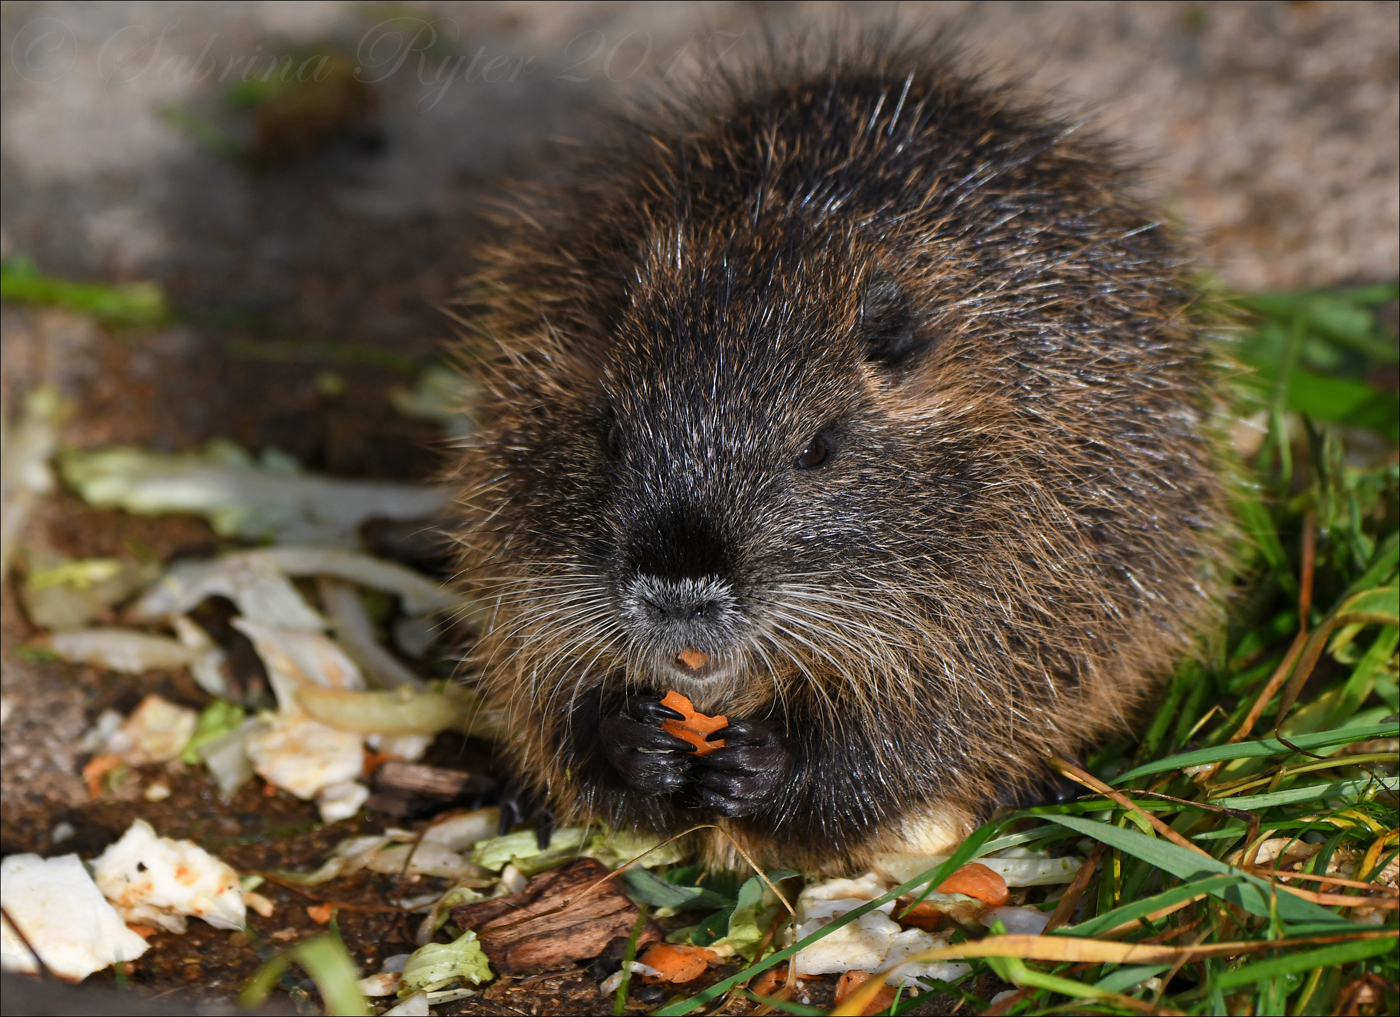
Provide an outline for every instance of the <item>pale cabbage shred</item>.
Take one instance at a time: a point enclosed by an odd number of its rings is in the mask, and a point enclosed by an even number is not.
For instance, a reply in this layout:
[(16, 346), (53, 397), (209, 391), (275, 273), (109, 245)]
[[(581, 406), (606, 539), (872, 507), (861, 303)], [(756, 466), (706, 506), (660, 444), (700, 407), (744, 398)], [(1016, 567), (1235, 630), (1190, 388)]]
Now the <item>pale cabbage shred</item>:
[[(7, 856), (0, 874), (0, 902), (50, 971), (76, 981), (116, 962), (134, 960), (145, 952), (148, 944), (126, 924), (155, 926), (180, 934), (186, 930), (188, 917), (199, 917), (217, 929), (243, 929), (246, 913), (244, 890), (234, 869), (191, 842), (159, 837), (147, 822), (137, 819), (123, 836), (91, 863), (92, 874), (76, 855), (45, 859), (32, 855)], [(37, 971), (37, 963), (14, 930), (5, 923), (0, 953), (5, 970)]]
[[(855, 971), (890, 972), (889, 984), (917, 986), (928, 981), (951, 981), (971, 971), (968, 965), (960, 963), (911, 963), (905, 959), (918, 953), (947, 946), (947, 934), (934, 934), (917, 928), (903, 929), (891, 917), (895, 904), (891, 901), (799, 952), (794, 959), (799, 976)], [(887, 853), (876, 858), (872, 870), (857, 878), (826, 880), (807, 887), (798, 898), (796, 938), (800, 939), (946, 860), (945, 857)], [(1058, 858), (1020, 848), (1011, 848), (976, 860), (999, 873), (1010, 887), (1069, 883), (1083, 862), (1078, 858)], [(1035, 906), (987, 908), (981, 900), (961, 894), (945, 894), (929, 891), (922, 900), (963, 924), (985, 924), (989, 914), (1020, 931), (1039, 931), (1048, 916)]]

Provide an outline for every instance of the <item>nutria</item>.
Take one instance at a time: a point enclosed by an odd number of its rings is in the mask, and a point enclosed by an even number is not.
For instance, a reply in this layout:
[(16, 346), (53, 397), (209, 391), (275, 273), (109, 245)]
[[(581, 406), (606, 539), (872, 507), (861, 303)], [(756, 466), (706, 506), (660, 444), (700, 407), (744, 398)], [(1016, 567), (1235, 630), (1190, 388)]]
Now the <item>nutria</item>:
[[(566, 821), (589, 818), (666, 833), (714, 823), (758, 859), (839, 870), (882, 850), (945, 851), (989, 805), (1042, 779), (1050, 755), (1068, 754), (1132, 724), (1218, 602), (1215, 570), (1224, 503), (1211, 434), (1211, 378), (1177, 244), (1153, 211), (1133, 197), (1134, 178), (1110, 146), (1008, 90), (953, 71), (939, 50), (865, 45), (725, 76), (620, 126), (609, 143), (574, 159), (561, 182), (525, 195), (467, 299), (474, 309), (479, 428), (460, 458), (465, 584), (491, 615), (472, 658), (488, 696), (513, 722), (507, 753), (516, 772)], [(728, 720), (723, 747), (702, 756), (659, 726), (677, 715), (658, 701), (670, 689)], [(736, 859), (724, 833), (700, 834), (711, 861)]]

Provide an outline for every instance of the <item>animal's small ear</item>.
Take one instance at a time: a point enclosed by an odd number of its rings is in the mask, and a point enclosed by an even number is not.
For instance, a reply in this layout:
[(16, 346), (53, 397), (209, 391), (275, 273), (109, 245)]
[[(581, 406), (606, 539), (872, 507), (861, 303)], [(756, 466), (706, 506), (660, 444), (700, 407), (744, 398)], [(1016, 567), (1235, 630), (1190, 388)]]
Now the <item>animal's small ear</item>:
[(893, 369), (908, 364), (927, 348), (929, 343), (919, 332), (913, 308), (906, 292), (894, 275), (884, 270), (877, 270), (868, 278), (861, 300), (859, 328), (866, 347), (866, 358), (882, 368)]

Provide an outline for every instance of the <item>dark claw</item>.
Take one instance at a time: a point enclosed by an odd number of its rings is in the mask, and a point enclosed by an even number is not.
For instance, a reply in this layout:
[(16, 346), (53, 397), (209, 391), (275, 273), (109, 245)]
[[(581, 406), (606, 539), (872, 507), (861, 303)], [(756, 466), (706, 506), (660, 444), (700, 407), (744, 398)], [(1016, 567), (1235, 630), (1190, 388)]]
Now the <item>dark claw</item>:
[(632, 718), (647, 724), (659, 725), (666, 720), (684, 720), (684, 714), (662, 704), (659, 699), (647, 697), (629, 700), (626, 706), (626, 711)]
[(498, 826), (498, 835), (504, 835), (522, 823), (531, 822), (535, 829), (538, 844), (541, 850), (547, 849), (554, 829), (554, 814), (532, 794), (512, 783), (502, 793), (499, 802), (501, 817)]
[(725, 727), (714, 732), (707, 736), (706, 741), (725, 740), (727, 747), (748, 746), (757, 746), (777, 744), (779, 738), (772, 728), (765, 724), (750, 720), (730, 720)]
[(533, 824), (535, 829), (538, 847), (542, 852), (548, 848), (555, 826), (555, 818), (551, 809), (542, 808), (533, 816)]

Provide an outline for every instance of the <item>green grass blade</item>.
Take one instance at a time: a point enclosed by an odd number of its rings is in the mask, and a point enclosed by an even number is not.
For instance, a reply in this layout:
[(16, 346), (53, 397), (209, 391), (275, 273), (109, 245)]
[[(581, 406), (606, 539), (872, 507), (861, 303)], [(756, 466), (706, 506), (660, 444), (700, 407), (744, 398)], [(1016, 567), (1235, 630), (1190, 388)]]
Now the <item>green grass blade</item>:
[(1400, 786), (1400, 777), (1379, 777), (1372, 779), (1334, 782), (1261, 794), (1213, 799), (1213, 803), (1222, 804), (1228, 807), (1252, 810), (1329, 798), (1350, 798), (1381, 790), (1396, 791)]
[(326, 1014), (336, 1017), (363, 1017), (373, 1013), (359, 987), (360, 974), (343, 944), (330, 934), (323, 934), (299, 942), (268, 959), (247, 982), (239, 997), (239, 1006), (246, 1009), (258, 1006), (266, 997), (288, 966), (294, 962), (300, 965), (313, 980), (322, 996)]
[[(1268, 883), (1239, 871), (1211, 857), (1197, 853), (1161, 838), (1149, 837), (1136, 831), (1074, 816), (1052, 815), (1049, 819), (1149, 863), (1184, 880), (1199, 879), (1208, 875), (1233, 875), (1239, 877), (1239, 882), (1229, 884), (1212, 894), (1262, 917), (1272, 917), (1270, 903), (1275, 891)], [(1352, 924), (1320, 906), (1288, 893), (1279, 892), (1275, 900), (1278, 917), (1287, 922), (1337, 922), (1347, 926)]]
[(1396, 951), (1397, 945), (1395, 938), (1382, 938), (1355, 941), (1251, 963), (1235, 969), (1221, 972), (1212, 977), (1210, 986), (1223, 990), (1323, 967), (1340, 965)]
[(1356, 712), (1374, 688), (1376, 674), (1379, 669), (1390, 657), (1400, 642), (1400, 627), (1385, 626), (1354, 669), (1345, 686), (1329, 718), (1329, 727), (1337, 725)]
[(1149, 978), (1170, 970), (1170, 964), (1120, 967), (1097, 981), (1095, 987), (1108, 992), (1123, 993)]
[(1400, 398), (1391, 393), (1378, 391), (1367, 385), (1345, 379), (1322, 376), (1300, 369), (1293, 373), (1287, 396), (1288, 407), (1318, 420), (1328, 421), (1371, 430), (1395, 442), (1400, 440)]
[(625, 946), (621, 969), (622, 976), (614, 996), (613, 1017), (620, 1017), (625, 1013), (632, 973), (631, 966), (636, 959), (638, 942), (645, 928), (648, 912), (647, 904), (639, 905), (638, 915)]
[(161, 288), (152, 281), (114, 285), (75, 282), (41, 275), (28, 260), (16, 258), (5, 261), (0, 268), (0, 299), (20, 303), (56, 306), (115, 325), (147, 325), (158, 324), (168, 319), (171, 313)]
[[(1213, 747), (1178, 754), (1137, 767), (1115, 778), (1111, 783), (1122, 784), (1137, 777), (1214, 762), (1292, 753), (1293, 749), (1274, 738)], [(1292, 744), (1302, 749), (1314, 749), (1384, 737), (1395, 737), (1400, 728), (1400, 724), (1390, 723), (1352, 727), (1320, 732), (1289, 739)]]
[(1187, 882), (1156, 895), (1137, 900), (1074, 926), (1060, 929), (1053, 933), (1086, 938), (1093, 938), (1111, 929), (1204, 893), (1219, 896), (1224, 889), (1240, 882), (1242, 877), (1235, 875), (1214, 875), (1203, 879)]
[(627, 893), (636, 903), (643, 903), (656, 907), (669, 907), (678, 910), (701, 909), (710, 910), (735, 905), (735, 900), (699, 886), (676, 885), (660, 878), (647, 869), (638, 868), (625, 871), (622, 877)]
[(1385, 583), (1400, 562), (1400, 532), (1392, 532), (1375, 552), (1364, 573), (1350, 584), (1342, 600), (1362, 590), (1379, 586)]
[(1252, 543), (1272, 569), (1280, 584), (1293, 595), (1297, 592), (1297, 583), (1288, 560), (1288, 556), (1279, 539), (1276, 524), (1261, 498), (1259, 491), (1254, 487), (1241, 485), (1233, 501), (1235, 512)]
[(293, 949), (294, 958), (305, 970), (315, 983), (322, 996), (326, 1013), (338, 1017), (359, 1017), (373, 1013), (359, 987), (359, 972), (343, 944), (331, 936), (323, 935), (300, 941)]

